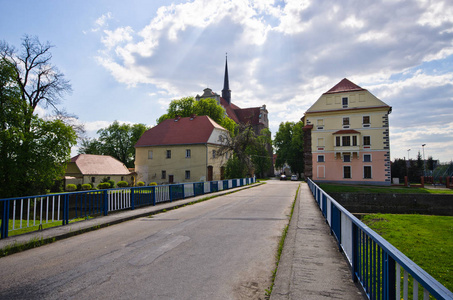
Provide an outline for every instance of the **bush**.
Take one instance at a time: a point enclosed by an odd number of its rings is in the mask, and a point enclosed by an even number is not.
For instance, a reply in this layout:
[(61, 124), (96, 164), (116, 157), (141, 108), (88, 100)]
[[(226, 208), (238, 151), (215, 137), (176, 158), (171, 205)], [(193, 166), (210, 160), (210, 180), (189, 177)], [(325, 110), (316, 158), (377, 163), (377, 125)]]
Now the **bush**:
[(91, 190), (92, 188), (91, 184), (87, 183), (88, 184), (82, 184), (82, 190)]
[(77, 190), (80, 191), (82, 190), (82, 185), (81, 184), (77, 184)]
[(115, 186), (115, 181), (113, 180), (108, 180), (109, 185), (110, 183), (110, 188), (114, 188)]
[(118, 187), (127, 187), (129, 185), (128, 182), (124, 181), (119, 181), (117, 184)]
[(146, 184), (142, 181), (138, 181), (140, 182), (137, 182), (137, 186), (143, 186)]
[(156, 182), (153, 182), (149, 183), (149, 186), (157, 186), (157, 183)]
[(100, 189), (106, 189), (110, 188), (110, 183), (108, 182), (102, 182), (98, 184), (97, 188)]
[(68, 184), (66, 187), (66, 191), (72, 192), (73, 191), (77, 190), (77, 186), (74, 184)]

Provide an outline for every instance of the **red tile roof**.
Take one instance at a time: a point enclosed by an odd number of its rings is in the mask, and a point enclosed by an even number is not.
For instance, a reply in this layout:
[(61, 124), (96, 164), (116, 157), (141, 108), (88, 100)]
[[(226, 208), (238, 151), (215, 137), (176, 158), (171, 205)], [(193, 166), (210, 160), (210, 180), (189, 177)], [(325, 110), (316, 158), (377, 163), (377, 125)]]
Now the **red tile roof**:
[(348, 79), (345, 78), (342, 80), (328, 91), (325, 93), (323, 94), (329, 94), (345, 92), (359, 91), (366, 90), (364, 89), (348, 80)]
[(338, 134), (356, 134), (361, 133), (357, 131), (352, 129), (348, 129), (350, 130), (340, 130), (333, 133), (333, 135)]
[(81, 154), (71, 158), (71, 162), (76, 164), (82, 174), (87, 175), (128, 175), (131, 173), (126, 166), (120, 161), (116, 159), (111, 156), (103, 155)]
[(163, 145), (203, 144), (207, 143), (212, 132), (216, 128), (226, 130), (207, 116), (196, 116), (195, 118), (187, 117), (181, 118), (177, 121), (174, 119), (169, 119), (162, 122), (156, 126), (150, 129), (143, 134), (134, 147), (139, 147)]
[(221, 105), (225, 108), (227, 114), (231, 119), (237, 123), (246, 124), (256, 125), (260, 123), (259, 118), (260, 111), (260, 107), (246, 108), (242, 109), (232, 103), (228, 104), (228, 103), (225, 99), (221, 97), (220, 100)]

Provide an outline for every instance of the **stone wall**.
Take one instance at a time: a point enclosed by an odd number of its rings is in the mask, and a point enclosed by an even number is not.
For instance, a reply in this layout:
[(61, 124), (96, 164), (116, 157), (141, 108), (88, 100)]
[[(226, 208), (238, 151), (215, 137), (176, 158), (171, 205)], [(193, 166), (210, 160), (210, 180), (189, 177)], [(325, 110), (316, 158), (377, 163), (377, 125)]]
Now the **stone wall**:
[(330, 193), (331, 196), (351, 213), (380, 213), (403, 214), (417, 214), (438, 215), (453, 216), (453, 195), (433, 194), (373, 194), (351, 193)]

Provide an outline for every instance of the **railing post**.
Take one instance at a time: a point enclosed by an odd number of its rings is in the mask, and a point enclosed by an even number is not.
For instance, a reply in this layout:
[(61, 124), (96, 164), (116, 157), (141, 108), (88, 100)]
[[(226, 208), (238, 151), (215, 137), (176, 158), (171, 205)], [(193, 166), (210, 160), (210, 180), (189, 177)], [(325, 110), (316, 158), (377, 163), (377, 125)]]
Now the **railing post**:
[(357, 274), (358, 273), (359, 259), (358, 254), (359, 256), (359, 248), (358, 233), (358, 229), (357, 225), (353, 223), (352, 226), (352, 279), (355, 283), (356, 282), (358, 281)]
[(173, 190), (172, 187), (174, 186), (170, 185), (169, 186), (169, 192), (170, 202), (174, 201), (173, 200), (173, 196), (172, 191)]
[(182, 199), (185, 199), (185, 184), (182, 184)]
[(69, 194), (65, 194), (63, 198), (63, 221), (62, 219), (63, 225), (67, 225), (69, 222)]
[(8, 237), (9, 223), (9, 201), (7, 200), (5, 201), (3, 201), (3, 206), (2, 218), (1, 229), (1, 239), (7, 238)]
[(104, 216), (107, 216), (108, 214), (108, 203), (109, 199), (108, 198), (108, 194), (107, 190), (103, 190), (104, 207)]
[(135, 208), (135, 195), (133, 187), (132, 189), (131, 187), (130, 192), (131, 210), (134, 210)]
[(152, 198), (153, 206), (157, 205), (156, 204), (156, 188), (154, 185), (152, 188)]

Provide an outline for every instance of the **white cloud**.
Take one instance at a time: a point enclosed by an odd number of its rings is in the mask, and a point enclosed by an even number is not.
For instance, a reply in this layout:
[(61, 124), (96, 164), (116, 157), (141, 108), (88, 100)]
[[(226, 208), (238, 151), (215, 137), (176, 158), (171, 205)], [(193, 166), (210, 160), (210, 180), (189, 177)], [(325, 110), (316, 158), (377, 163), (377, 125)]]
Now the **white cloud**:
[[(319, 96), (345, 77), (366, 88), (394, 108), (391, 118), (391, 132), (394, 145), (416, 142), (412, 134), (404, 135), (405, 130), (414, 130), (420, 122), (434, 134), (444, 136), (450, 132), (439, 131), (439, 122), (453, 116), (440, 114), (442, 110), (452, 109), (452, 93), (453, 71), (451, 70), (453, 50), (453, 3), (439, 0), (435, 6), (429, 1), (377, 1), (360, 6), (346, 2), (337, 6), (326, 0), (314, 1), (230, 0), (194, 0), (194, 1), (160, 7), (144, 28), (133, 28), (127, 25), (103, 31), (102, 41), (105, 47), (99, 54), (98, 61), (117, 81), (132, 87), (151, 84), (159, 91), (153, 98), (163, 110), (171, 99), (202, 92), (207, 83), (217, 93), (221, 92), (223, 81), (224, 53), (228, 52), (230, 84), (234, 104), (245, 107), (266, 104), (270, 112), (272, 131), (277, 130), (280, 121), (297, 121)], [(442, 69), (442, 61), (447, 65), (440, 71), (422, 69), (430, 62)], [(429, 115), (424, 105), (428, 105), (435, 116)], [(447, 151), (442, 156), (453, 156), (452, 150)]]
[(107, 12), (107, 13), (102, 15), (97, 19), (96, 19), (94, 23), (95, 25), (96, 26), (91, 29), (92, 32), (96, 32), (103, 28), (107, 26), (107, 21), (113, 18), (111, 12)]

